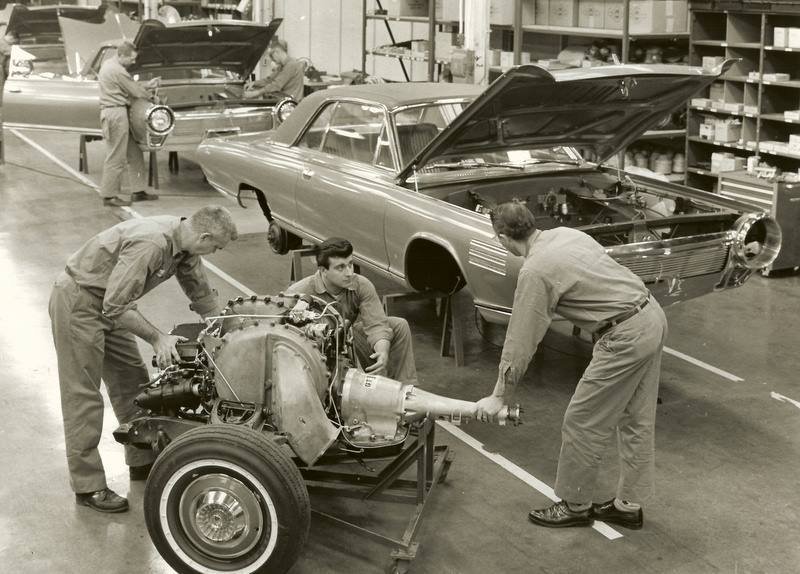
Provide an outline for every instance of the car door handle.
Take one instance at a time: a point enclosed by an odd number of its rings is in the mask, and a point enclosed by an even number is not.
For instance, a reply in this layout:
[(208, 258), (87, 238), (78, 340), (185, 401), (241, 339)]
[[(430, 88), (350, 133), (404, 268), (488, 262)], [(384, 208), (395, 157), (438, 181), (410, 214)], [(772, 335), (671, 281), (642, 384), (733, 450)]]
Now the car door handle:
[(11, 93), (20, 93), (23, 91), (19, 88), (12, 88), (14, 87), (10, 88), (7, 90)]
[(302, 170), (302, 177), (307, 180), (312, 178), (314, 174), (314, 171), (310, 169), (306, 168)]

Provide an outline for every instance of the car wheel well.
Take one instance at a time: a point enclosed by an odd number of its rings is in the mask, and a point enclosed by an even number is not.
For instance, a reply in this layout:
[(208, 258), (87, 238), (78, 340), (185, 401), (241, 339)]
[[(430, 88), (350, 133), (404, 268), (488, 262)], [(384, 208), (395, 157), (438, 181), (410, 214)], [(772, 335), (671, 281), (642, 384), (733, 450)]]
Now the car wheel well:
[(425, 239), (419, 239), (412, 242), (407, 251), (405, 268), (407, 282), (417, 291), (432, 290), (449, 293), (458, 291), (466, 285), (466, 280), (458, 264), (449, 251), (439, 244)]
[(265, 217), (271, 223), (273, 219), (269, 205), (264, 192), (257, 188), (248, 184), (241, 183), (238, 188), (237, 199), (242, 206), (243, 206), (240, 199), (242, 192), (248, 191), (253, 193)]

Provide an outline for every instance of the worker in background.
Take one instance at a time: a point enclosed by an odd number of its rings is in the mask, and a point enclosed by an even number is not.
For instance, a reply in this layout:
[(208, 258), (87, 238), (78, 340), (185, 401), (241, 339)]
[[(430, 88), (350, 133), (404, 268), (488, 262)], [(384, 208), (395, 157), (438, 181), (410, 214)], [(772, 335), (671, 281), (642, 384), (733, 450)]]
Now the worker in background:
[[(156, 194), (146, 192), (144, 155), (130, 133), (128, 114), (128, 108), (136, 98), (151, 99), (151, 94), (146, 90), (158, 87), (159, 78), (153, 78), (147, 83), (147, 89), (138, 83), (132, 79), (128, 71), (136, 59), (137, 53), (133, 44), (129, 41), (123, 41), (118, 45), (116, 55), (103, 63), (98, 74), (100, 90), (100, 114), (103, 137), (106, 143), (107, 155), (104, 163), (101, 184), (101, 195), (105, 206), (123, 206), (130, 205), (131, 201), (153, 200), (159, 198)], [(131, 191), (130, 200), (122, 196), (122, 178), (127, 171)]]
[(0, 38), (0, 103), (2, 103), (2, 96), (4, 84), (9, 75), (10, 67), (10, 59), (12, 46), (18, 43), (18, 37), (15, 32), (14, 32), (5, 27), (2, 38)]
[[(654, 432), (661, 357), (668, 326), (663, 312), (640, 278), (607, 255), (604, 248), (587, 234), (567, 227), (540, 231), (525, 203), (517, 200), (498, 205), (491, 213), (492, 226), (500, 242), (511, 254), (526, 257), (518, 277), (512, 310), (493, 393), (479, 401), (477, 416), (482, 420), (493, 417), (510, 400), (515, 385), (523, 375), (552, 320), (557, 314), (597, 337), (590, 362), (576, 388), (564, 416), (555, 492), (562, 500), (546, 508), (531, 511), (528, 519), (539, 525), (551, 527), (588, 526), (595, 519), (631, 528), (643, 527), (642, 502), (653, 492)], [(600, 461), (606, 446), (618, 439), (621, 473), (616, 489), (604, 492), (596, 480), (601, 463), (617, 465), (617, 460)]]
[[(124, 221), (96, 235), (71, 256), (53, 287), (49, 308), (57, 357), (66, 450), (71, 487), (76, 494), (76, 502), (101, 512), (122, 512), (128, 509), (128, 501), (108, 488), (98, 446), (101, 437), (104, 409), (100, 386), (103, 379), (117, 420), (122, 423), (132, 420), (138, 411), (133, 401), (141, 386), (149, 381), (148, 371), (140, 355), (135, 336), (142, 338), (153, 347), (159, 367), (163, 368), (180, 359), (175, 346), (180, 337), (162, 333), (137, 310), (136, 300), (174, 275), (191, 302), (190, 308), (204, 317), (219, 315), (217, 295), (210, 285), (200, 256), (213, 253), (238, 237), (231, 213), (224, 207), (208, 206), (198, 210), (189, 219), (172, 216), (160, 216)], [(145, 480), (155, 457), (151, 451), (125, 446), (125, 458), (131, 480)]]
[(335, 308), (353, 327), (354, 347), (360, 363), (366, 365), (365, 372), (387, 376), (408, 384), (416, 384), (417, 377), (410, 330), (406, 320), (398, 317), (387, 317), (374, 286), (367, 278), (355, 273), (352, 254), (353, 248), (348, 240), (334, 237), (326, 240), (317, 247), (316, 258), (318, 269), (316, 273), (293, 284), (286, 290), (288, 294), (309, 294), (330, 302), (338, 302)]
[(268, 53), (275, 66), (272, 74), (267, 78), (253, 82), (245, 87), (244, 97), (248, 99), (263, 97), (269, 94), (280, 93), (288, 95), (298, 102), (303, 98), (305, 64), (289, 56), (287, 42), (276, 38), (271, 42)]

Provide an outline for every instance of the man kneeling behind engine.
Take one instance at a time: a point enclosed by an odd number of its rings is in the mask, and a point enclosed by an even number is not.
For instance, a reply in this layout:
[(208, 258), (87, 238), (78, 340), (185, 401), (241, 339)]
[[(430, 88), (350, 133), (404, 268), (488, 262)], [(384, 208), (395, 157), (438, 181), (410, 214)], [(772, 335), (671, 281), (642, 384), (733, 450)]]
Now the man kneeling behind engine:
[(317, 272), (293, 284), (286, 290), (287, 294), (301, 293), (315, 295), (328, 302), (336, 302), (338, 311), (352, 326), (354, 348), (359, 361), (368, 373), (384, 375), (407, 384), (417, 384), (417, 378), (410, 331), (407, 320), (397, 317), (387, 317), (374, 286), (368, 279), (355, 273), (352, 254), (353, 248), (350, 242), (344, 238), (332, 237), (320, 244), (316, 251)]

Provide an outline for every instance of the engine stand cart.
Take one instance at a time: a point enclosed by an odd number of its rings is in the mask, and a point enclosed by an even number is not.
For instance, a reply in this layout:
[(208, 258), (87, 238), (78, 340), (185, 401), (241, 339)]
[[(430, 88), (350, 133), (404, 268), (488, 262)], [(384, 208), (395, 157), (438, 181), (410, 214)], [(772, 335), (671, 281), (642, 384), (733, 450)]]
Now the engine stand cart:
[[(312, 509), (312, 513), (354, 531), (360, 535), (393, 547), (389, 572), (400, 574), (407, 572), (418, 548), (417, 536), (428, 500), (437, 485), (445, 480), (454, 455), (450, 447), (443, 445), (434, 446), (435, 422), (427, 417), (415, 426), (419, 434), (403, 448), (400, 454), (387, 459), (368, 459), (370, 464), (382, 460), (391, 461), (376, 474), (368, 474), (363, 462), (349, 458), (346, 463), (359, 466), (352, 471), (336, 471), (324, 469), (325, 461), (312, 468), (300, 467), (309, 492), (368, 500), (410, 504), (414, 505), (402, 538), (398, 539), (357, 525), (327, 513)], [(416, 480), (400, 479), (401, 475), (416, 463)]]

